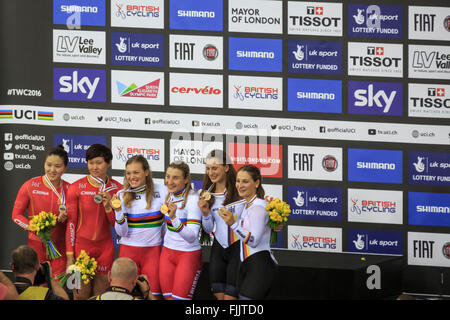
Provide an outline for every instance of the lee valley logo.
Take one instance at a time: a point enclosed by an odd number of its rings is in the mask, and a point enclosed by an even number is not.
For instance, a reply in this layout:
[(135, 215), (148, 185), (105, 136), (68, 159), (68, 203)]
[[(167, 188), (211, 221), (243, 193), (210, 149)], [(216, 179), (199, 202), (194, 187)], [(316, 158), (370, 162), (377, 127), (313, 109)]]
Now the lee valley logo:
[(409, 77), (414, 78), (448, 79), (450, 74), (450, 48), (447, 46), (411, 45), (409, 47)]
[(87, 63), (92, 64), (105, 64), (105, 32), (97, 31), (58, 30), (53, 30), (53, 62)]

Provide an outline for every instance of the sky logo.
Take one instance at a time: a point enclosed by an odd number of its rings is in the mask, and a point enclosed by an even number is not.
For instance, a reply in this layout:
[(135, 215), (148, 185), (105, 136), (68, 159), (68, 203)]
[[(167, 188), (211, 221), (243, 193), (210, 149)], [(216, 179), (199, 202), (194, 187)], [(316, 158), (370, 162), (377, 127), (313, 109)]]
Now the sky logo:
[(408, 165), (409, 169), (408, 173), (409, 183), (412, 184), (429, 185), (450, 186), (450, 153), (425, 152), (409, 152), (408, 157)]
[(65, 25), (70, 29), (80, 29), (80, 26), (105, 26), (105, 0), (53, 0), (53, 23), (56, 24)]
[(342, 189), (336, 188), (325, 188), (298, 186), (288, 186), (288, 202), (291, 208), (291, 217), (293, 218), (317, 220), (323, 220), (342, 221)]
[(370, 182), (389, 183), (402, 183), (403, 174), (402, 159), (403, 156), (402, 151), (388, 150), (356, 149), (348, 148), (348, 181)]
[(164, 67), (164, 36), (161, 34), (147, 34), (125, 33), (111, 32), (111, 63), (115, 65), (130, 65), (154, 67)]
[(288, 72), (297, 73), (329, 74), (342, 74), (342, 42), (333, 42), (297, 40), (288, 40)]
[(266, 39), (244, 38), (237, 38), (229, 37), (229, 70), (261, 71), (278, 72), (282, 72), (282, 39)]
[(401, 83), (369, 82), (348, 81), (348, 113), (353, 114), (367, 114), (393, 116), (401, 116), (403, 113), (402, 98), (403, 96)]
[(373, 230), (356, 230), (350, 229), (348, 233), (348, 251), (351, 252), (370, 253), (379, 254), (402, 254), (403, 243), (402, 238), (402, 233), (397, 231)]
[(91, 69), (53, 68), (53, 96), (54, 100), (88, 101), (105, 102), (106, 100), (106, 74), (105, 70)]
[(298, 79), (288, 78), (288, 110), (291, 111), (313, 112), (328, 113), (342, 113), (342, 80)]
[(170, 0), (170, 29), (191, 30), (216, 31), (223, 31), (223, 0)]
[(409, 192), (409, 210), (408, 214), (409, 218), (409, 224), (414, 225), (441, 226), (450, 227), (450, 193), (433, 193), (413, 192)]

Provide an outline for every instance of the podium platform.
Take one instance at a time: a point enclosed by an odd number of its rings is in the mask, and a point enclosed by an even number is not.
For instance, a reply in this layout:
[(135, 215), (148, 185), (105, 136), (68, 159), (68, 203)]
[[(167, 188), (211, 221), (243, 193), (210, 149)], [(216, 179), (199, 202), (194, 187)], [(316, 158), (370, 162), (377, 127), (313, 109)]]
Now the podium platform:
[[(278, 262), (278, 270), (274, 286), (268, 298), (273, 300), (286, 299), (302, 300), (307, 299), (321, 300), (330, 299), (394, 299), (402, 293), (402, 256), (366, 255), (347, 253), (335, 253), (303, 252), (274, 249), (273, 253)], [(214, 299), (209, 287), (209, 256), (210, 248), (204, 246), (203, 251), (204, 267), (198, 283), (194, 299)]]

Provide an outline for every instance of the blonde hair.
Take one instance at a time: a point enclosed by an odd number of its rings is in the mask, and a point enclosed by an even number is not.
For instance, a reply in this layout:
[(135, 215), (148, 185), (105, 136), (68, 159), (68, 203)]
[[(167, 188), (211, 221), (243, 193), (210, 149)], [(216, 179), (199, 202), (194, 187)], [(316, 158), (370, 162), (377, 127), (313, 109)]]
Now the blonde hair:
[[(150, 167), (146, 159), (141, 155), (135, 155), (127, 160), (126, 165), (127, 166), (132, 163), (140, 163), (144, 171), (149, 170), (149, 174), (146, 178), (146, 196), (147, 204), (146, 209), (150, 209), (154, 191), (154, 185), (151, 172)], [(129, 208), (131, 207), (131, 202), (135, 199), (136, 195), (134, 192), (126, 192), (123, 197), (125, 206)], [(130, 185), (125, 176), (124, 185), (124, 190), (129, 189)]]

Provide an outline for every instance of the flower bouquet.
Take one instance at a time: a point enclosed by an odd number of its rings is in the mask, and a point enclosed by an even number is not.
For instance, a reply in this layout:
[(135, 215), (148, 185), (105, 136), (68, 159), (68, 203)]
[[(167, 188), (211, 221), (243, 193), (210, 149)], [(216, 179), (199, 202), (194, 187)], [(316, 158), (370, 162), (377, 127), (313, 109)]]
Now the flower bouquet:
[(35, 215), (31, 218), (30, 223), (27, 229), (31, 231), (36, 232), (37, 237), (45, 244), (46, 250), (46, 254), (47, 258), (54, 259), (61, 257), (61, 255), (54, 244), (50, 234), (50, 230), (55, 227), (57, 220), (57, 216), (50, 212), (41, 211), (38, 215)]
[(68, 267), (66, 272), (58, 275), (57, 279), (62, 287), (64, 286), (71, 275), (75, 272), (79, 272), (82, 280), (85, 284), (89, 284), (90, 280), (92, 280), (95, 275), (95, 273), (97, 266), (97, 261), (93, 258), (92, 258), (82, 249), (79, 255), (73, 264)]
[(271, 229), (270, 245), (275, 245), (278, 241), (278, 235), (274, 228), (286, 223), (291, 211), (289, 204), (277, 198), (268, 203), (266, 206), (266, 211), (268, 212), (269, 218), (268, 224)]

